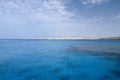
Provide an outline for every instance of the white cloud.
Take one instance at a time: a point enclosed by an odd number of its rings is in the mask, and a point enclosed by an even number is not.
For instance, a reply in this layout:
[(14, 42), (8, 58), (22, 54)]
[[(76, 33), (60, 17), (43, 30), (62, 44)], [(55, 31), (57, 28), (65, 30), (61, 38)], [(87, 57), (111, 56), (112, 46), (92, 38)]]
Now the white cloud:
[(21, 16), (25, 19), (35, 21), (35, 20), (44, 22), (48, 21), (49, 22), (58, 22), (70, 20), (70, 16), (71, 17), (75, 14), (71, 12), (70, 12), (66, 9), (67, 7), (65, 4), (68, 2), (66, 1), (67, 2), (60, 0), (1, 0), (0, 3), (0, 14), (7, 14), (16, 16), (16, 15), (21, 17)]
[[(68, 3), (68, 0), (65, 1), (61, 0), (5, 0), (7, 1), (4, 0), (0, 1), (0, 9), (1, 19), (2, 17), (4, 21), (6, 20), (6, 22), (11, 23), (11, 20), (14, 25), (14, 21), (17, 21), (17, 23), (24, 23), (25, 21), (28, 22), (33, 22), (37, 23), (35, 22), (41, 23), (41, 22), (46, 24), (51, 23), (57, 23), (58, 25), (64, 23), (65, 25), (65, 23), (70, 26), (71, 23), (75, 25), (76, 25), (76, 24), (72, 18), (71, 20), (71, 17), (76, 16), (74, 12), (71, 12), (66, 9), (67, 8), (66, 4)], [(80, 23), (79, 24), (91, 23), (92, 22), (101, 20), (101, 17), (95, 17), (97, 18), (93, 17), (95, 18), (86, 19), (82, 18), (83, 19), (76, 21)], [(99, 2), (100, 4), (100, 1), (103, 2), (103, 0), (89, 0), (85, 0), (83, 1), (88, 1), (90, 4), (90, 1), (92, 2), (91, 3)], [(7, 20), (5, 19), (7, 18)], [(6, 15), (7, 13), (7, 16)]]
[(93, 4), (91, 5), (101, 4), (105, 2), (108, 2), (110, 0), (82, 0), (82, 3), (86, 5), (87, 4)]

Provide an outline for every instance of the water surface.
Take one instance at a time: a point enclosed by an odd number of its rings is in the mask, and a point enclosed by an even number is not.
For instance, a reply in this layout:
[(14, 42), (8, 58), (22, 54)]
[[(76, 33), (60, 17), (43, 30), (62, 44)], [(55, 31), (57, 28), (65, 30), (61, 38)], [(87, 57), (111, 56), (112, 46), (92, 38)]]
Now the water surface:
[(106, 41), (106, 40), (86, 41), (83, 40), (79, 41), (71, 40), (73, 41), (65, 40), (0, 40), (0, 80), (120, 80), (120, 41), (111, 41), (113, 40)]

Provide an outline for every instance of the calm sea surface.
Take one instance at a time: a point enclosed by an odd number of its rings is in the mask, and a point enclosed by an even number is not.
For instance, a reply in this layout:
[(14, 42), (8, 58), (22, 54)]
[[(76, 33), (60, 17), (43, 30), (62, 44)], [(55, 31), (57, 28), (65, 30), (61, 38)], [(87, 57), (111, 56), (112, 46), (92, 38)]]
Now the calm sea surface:
[(83, 41), (85, 40), (78, 41), (72, 40), (74, 41), (66, 40), (17, 40), (0, 40), (0, 80), (120, 80), (120, 41), (109, 41), (105, 40), (89, 41)]

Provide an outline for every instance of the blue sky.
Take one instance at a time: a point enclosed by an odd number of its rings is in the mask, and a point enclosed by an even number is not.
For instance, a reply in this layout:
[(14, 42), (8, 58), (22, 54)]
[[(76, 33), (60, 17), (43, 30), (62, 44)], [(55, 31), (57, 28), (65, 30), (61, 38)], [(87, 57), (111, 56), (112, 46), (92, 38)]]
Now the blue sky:
[(101, 37), (113, 37), (120, 36), (120, 0), (0, 0), (0, 38), (47, 38), (85, 38), (92, 37), (90, 38)]

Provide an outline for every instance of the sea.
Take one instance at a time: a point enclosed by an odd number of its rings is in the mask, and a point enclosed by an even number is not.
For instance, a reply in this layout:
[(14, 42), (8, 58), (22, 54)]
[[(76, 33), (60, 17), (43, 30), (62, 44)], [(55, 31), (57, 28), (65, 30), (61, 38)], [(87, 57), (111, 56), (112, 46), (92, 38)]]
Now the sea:
[(0, 80), (120, 80), (120, 40), (0, 40)]

